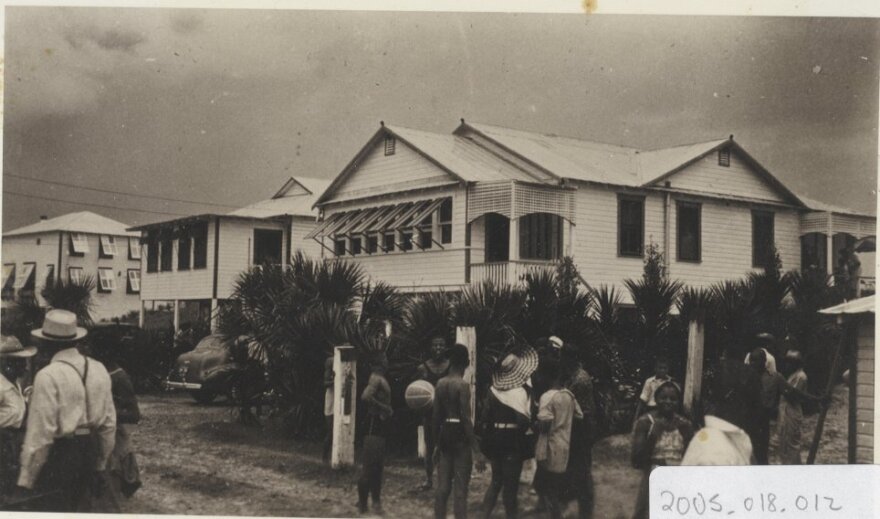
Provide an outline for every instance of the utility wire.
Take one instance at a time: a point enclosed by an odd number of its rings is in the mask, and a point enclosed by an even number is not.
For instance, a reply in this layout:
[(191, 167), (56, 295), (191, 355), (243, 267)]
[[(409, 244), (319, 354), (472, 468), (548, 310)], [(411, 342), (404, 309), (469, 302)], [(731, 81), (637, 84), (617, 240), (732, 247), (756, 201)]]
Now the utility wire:
[(178, 216), (191, 216), (190, 214), (155, 211), (108, 205), (83, 202), (59, 199), (26, 194), (4, 189), (2, 194), (10, 194), (40, 200), (67, 203), (69, 204), (91, 206), (114, 209), (125, 211)]
[(52, 181), (31, 177), (10, 173), (5, 173), (4, 176), (6, 176), (48, 184), (52, 184), (79, 189), (92, 191), (111, 194), (115, 194), (133, 197), (144, 198), (173, 202), (224, 207), (231, 208), (236, 208), (239, 206), (207, 202), (169, 198), (151, 195), (146, 195), (88, 187), (75, 184), (56, 181)]

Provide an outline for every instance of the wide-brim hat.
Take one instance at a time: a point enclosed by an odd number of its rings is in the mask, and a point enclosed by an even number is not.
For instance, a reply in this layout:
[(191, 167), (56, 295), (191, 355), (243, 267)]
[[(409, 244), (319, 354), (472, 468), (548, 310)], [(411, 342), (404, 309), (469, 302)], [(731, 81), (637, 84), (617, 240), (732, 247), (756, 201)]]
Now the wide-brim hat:
[(77, 320), (76, 315), (72, 312), (64, 310), (51, 310), (46, 313), (42, 327), (31, 332), (32, 336), (45, 341), (56, 342), (71, 342), (79, 340), (87, 335), (86, 329), (77, 326)]
[(0, 336), (0, 356), (22, 358), (27, 358), (37, 354), (37, 350), (34, 346), (24, 347), (16, 337), (12, 336)]
[(529, 379), (532, 374), (537, 370), (539, 361), (537, 352), (532, 347), (528, 347), (519, 354), (508, 354), (493, 371), (492, 376), (492, 383), (493, 387), (499, 390), (508, 390), (523, 386)]

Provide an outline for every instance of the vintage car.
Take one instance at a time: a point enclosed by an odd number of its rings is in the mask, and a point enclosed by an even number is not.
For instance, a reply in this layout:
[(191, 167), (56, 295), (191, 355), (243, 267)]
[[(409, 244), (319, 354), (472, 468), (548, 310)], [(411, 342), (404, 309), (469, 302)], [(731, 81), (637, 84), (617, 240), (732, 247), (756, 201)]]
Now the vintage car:
[(229, 394), (230, 389), (229, 384), (230, 380), (240, 369), (239, 365), (234, 361), (230, 347), (220, 335), (210, 335), (203, 338), (192, 351), (184, 353), (177, 358), (175, 365), (172, 369), (165, 384), (167, 389), (187, 389), (197, 402), (208, 403), (212, 401), (220, 394)]

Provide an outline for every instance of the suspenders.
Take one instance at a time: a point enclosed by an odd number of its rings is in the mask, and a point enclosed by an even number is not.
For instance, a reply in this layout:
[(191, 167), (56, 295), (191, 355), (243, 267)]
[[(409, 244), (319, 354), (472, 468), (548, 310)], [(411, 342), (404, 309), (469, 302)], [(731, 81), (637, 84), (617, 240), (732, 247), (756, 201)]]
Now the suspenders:
[[(89, 404), (88, 391), (86, 386), (89, 364), (88, 357), (83, 356), (85, 363), (84, 371), (81, 375), (79, 371), (72, 363), (59, 359), (54, 362), (64, 363), (75, 371), (81, 380), (83, 386), (84, 394), (85, 413), (86, 421), (86, 427), (90, 429), (89, 418)], [(78, 428), (76, 434), (79, 434), (80, 428)]]

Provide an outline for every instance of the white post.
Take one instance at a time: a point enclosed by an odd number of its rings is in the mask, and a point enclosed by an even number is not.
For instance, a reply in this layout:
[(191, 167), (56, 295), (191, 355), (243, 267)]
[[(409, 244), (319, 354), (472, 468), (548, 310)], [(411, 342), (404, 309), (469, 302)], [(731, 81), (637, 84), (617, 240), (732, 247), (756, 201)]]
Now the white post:
[(354, 440), (357, 394), (355, 349), (350, 346), (340, 346), (334, 348), (333, 370), (334, 374), (334, 415), (331, 460), (331, 467), (336, 469), (354, 464)]
[(469, 382), (471, 393), (471, 403), (470, 416), (472, 425), (475, 419), (476, 391), (475, 392), (476, 375), (476, 348), (477, 344), (475, 327), (456, 327), (456, 342), (467, 347), (469, 354), (469, 366), (465, 372), (464, 377), (465, 381)]
[(509, 250), (507, 276), (507, 282), (512, 285), (516, 284), (518, 280), (516, 278), (518, 270), (515, 268), (516, 262), (519, 258), (519, 218), (510, 218), (509, 231)]
[(833, 261), (834, 261), (833, 238), (834, 231), (833, 228), (833, 216), (829, 211), (827, 222), (826, 251), (826, 274), (831, 275), (831, 283), (835, 285), (834, 276)]
[(144, 300), (140, 300), (139, 310), (138, 323), (138, 327), (142, 329), (144, 328), (145, 320), (145, 309), (146, 303)]
[(173, 302), (173, 324), (174, 332), (177, 333), (180, 329), (180, 323), (179, 300), (175, 299)]
[(684, 394), (684, 408), (685, 412), (690, 414), (695, 411), (700, 400), (703, 365), (704, 347), (704, 329), (703, 324), (694, 320), (689, 323), (687, 369), (685, 377)]

